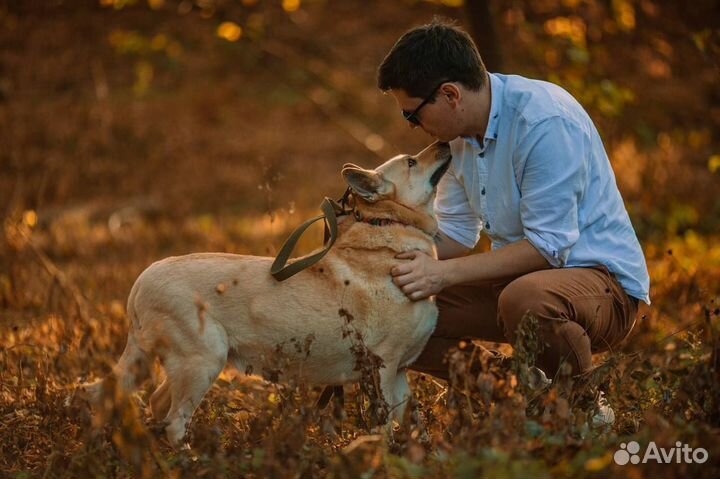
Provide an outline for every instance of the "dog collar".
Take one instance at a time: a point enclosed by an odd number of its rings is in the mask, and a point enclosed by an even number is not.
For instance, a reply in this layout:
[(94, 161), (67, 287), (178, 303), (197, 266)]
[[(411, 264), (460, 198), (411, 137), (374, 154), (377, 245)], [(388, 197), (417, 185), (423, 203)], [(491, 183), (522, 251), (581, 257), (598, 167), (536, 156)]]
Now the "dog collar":
[(363, 220), (364, 222), (374, 226), (388, 226), (394, 224), (401, 224), (400, 222), (387, 218), (369, 218), (371, 219)]
[(399, 225), (408, 226), (403, 223), (389, 218), (369, 218), (363, 217), (359, 211), (355, 210), (354, 212), (354, 216), (356, 220), (374, 226), (387, 226), (395, 224), (401, 224)]

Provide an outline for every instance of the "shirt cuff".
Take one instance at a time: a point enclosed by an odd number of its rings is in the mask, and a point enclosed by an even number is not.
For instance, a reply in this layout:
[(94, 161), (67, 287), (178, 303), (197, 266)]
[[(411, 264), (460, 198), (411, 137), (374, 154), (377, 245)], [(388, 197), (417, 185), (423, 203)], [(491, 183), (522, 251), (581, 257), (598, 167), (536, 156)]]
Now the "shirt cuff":
[(561, 249), (554, 246), (545, 240), (537, 233), (531, 230), (525, 230), (525, 237), (538, 251), (548, 262), (552, 266), (556, 268), (561, 268), (565, 265), (570, 253), (570, 248)]
[(474, 235), (469, 232), (465, 232), (465, 234), (457, 229), (450, 227), (449, 229), (447, 224), (440, 224), (439, 229), (442, 233), (451, 239), (470, 249), (474, 248), (479, 239), (480, 233), (479, 229)]

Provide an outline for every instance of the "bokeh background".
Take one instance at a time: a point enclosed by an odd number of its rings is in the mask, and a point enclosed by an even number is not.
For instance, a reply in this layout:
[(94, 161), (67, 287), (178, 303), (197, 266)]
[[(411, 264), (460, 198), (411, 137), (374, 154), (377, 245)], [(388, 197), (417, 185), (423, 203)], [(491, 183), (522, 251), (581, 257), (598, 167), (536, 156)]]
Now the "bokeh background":
[[(0, 216), (0, 472), (12, 477), (149, 476), (156, 474), (220, 477), (229, 470), (257, 476), (340, 477), (433, 476), (499, 470), (515, 478), (527, 464), (537, 464), (539, 474), (646, 477), (653, 469), (615, 466), (610, 457), (622, 437), (660, 431), (665, 441), (717, 438), (720, 412), (715, 392), (720, 391), (720, 334), (720, 4), (714, 0), (541, 0), (435, 1), (391, 0), (0, 0)], [(619, 361), (611, 385), (620, 418), (611, 435), (568, 444), (569, 430), (521, 428), (510, 442), (486, 434), (490, 425), (465, 418), (468, 430), (446, 438), (444, 383), (426, 382), (419, 399), (430, 420), (430, 441), (422, 445), (410, 436), (399, 451), (373, 439), (349, 452), (340, 449), (368, 432), (351, 426), (329, 440), (301, 413), (281, 427), (271, 421), (255, 438), (251, 423), (278, 413), (278, 402), (266, 401), (275, 386), (247, 382), (228, 373), (201, 407), (195, 442), (218, 445), (193, 457), (171, 453), (143, 424), (118, 415), (124, 436), (88, 437), (89, 420), (70, 399), (76, 381), (100, 375), (123, 348), (126, 330), (124, 303), (135, 277), (152, 262), (166, 256), (206, 250), (273, 256), (290, 230), (314, 214), (323, 196), (339, 197), (344, 189), (339, 171), (347, 161), (371, 168), (395, 154), (416, 152), (433, 140), (419, 130), (409, 130), (392, 99), (375, 88), (375, 69), (397, 38), (410, 27), (430, 21), (436, 15), (453, 19), (473, 33), (490, 71), (513, 73), (560, 83), (584, 105), (600, 129), (628, 209), (646, 254), (652, 278), (652, 308), (643, 308), (634, 335), (622, 351), (598, 359)], [(304, 434), (292, 451), (276, 447), (289, 424)], [(320, 244), (319, 230), (304, 237), (297, 253), (308, 252)], [(221, 431), (206, 429), (220, 417), (230, 418)], [(690, 466), (674, 465), (671, 474), (686, 475)], [(243, 452), (230, 462), (229, 443)], [(505, 447), (508, 456), (492, 455)]]

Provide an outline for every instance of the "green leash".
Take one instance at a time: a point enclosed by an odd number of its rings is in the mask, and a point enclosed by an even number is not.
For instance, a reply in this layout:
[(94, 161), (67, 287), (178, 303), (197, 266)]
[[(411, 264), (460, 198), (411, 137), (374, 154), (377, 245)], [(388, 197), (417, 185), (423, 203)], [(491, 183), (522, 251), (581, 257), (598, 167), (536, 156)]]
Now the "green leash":
[[(338, 232), (337, 216), (348, 214), (347, 208), (350, 191), (349, 187), (338, 203), (326, 197), (321, 204), (322, 215), (313, 218), (305, 222), (290, 235), (281, 248), (271, 267), (271, 275), (278, 281), (283, 281), (318, 262), (326, 255), (336, 241)], [(325, 236), (324, 249), (310, 256), (298, 260), (288, 265), (287, 263), (297, 243), (302, 235), (312, 224), (321, 219), (324, 219)]]
[[(337, 238), (337, 216), (352, 213), (352, 208), (348, 209), (350, 190), (349, 187), (338, 203), (326, 197), (321, 204), (321, 209), (324, 214), (308, 220), (292, 233), (285, 242), (271, 267), (271, 274), (278, 281), (282, 281), (320, 261), (332, 247)], [(324, 219), (324, 241), (325, 247), (320, 251), (308, 257), (300, 259), (286, 266), (288, 260), (298, 241), (307, 228), (320, 219)], [(316, 404), (317, 409), (324, 409), (333, 396), (339, 398), (342, 404), (344, 396), (342, 385), (330, 385), (325, 387)]]

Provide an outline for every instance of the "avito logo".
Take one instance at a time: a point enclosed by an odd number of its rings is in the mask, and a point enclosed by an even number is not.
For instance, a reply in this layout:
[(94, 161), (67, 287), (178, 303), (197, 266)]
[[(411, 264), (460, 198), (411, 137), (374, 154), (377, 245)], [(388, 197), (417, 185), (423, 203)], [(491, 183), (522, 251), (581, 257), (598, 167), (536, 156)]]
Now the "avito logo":
[(707, 450), (703, 448), (692, 448), (688, 445), (680, 442), (676, 442), (675, 447), (667, 448), (659, 448), (654, 441), (650, 441), (641, 459), (640, 450), (640, 444), (634, 440), (627, 443), (622, 443), (619, 450), (615, 451), (614, 458), (615, 463), (619, 465), (625, 465), (629, 463), (635, 464), (651, 462), (670, 464), (668, 463), (696, 463), (700, 464), (705, 463), (708, 459), (709, 455)]

